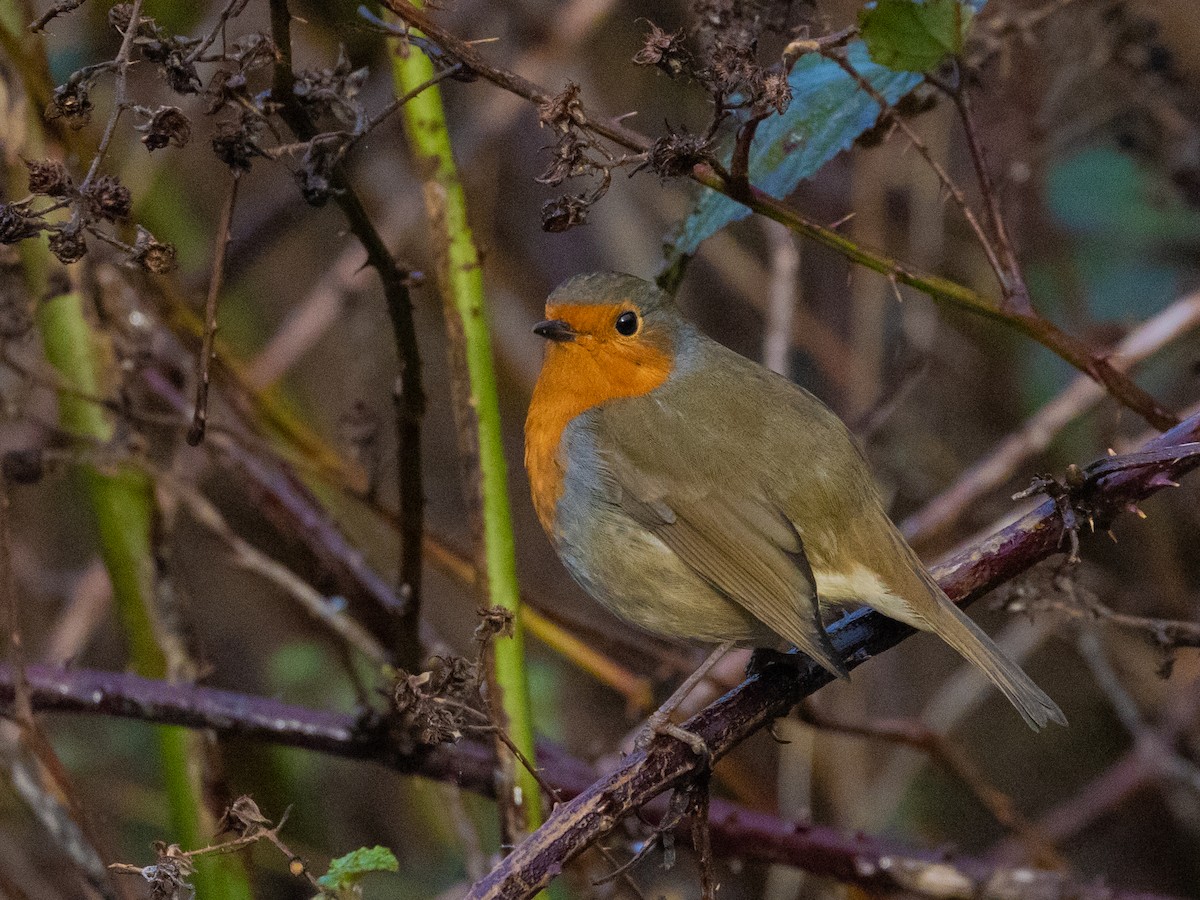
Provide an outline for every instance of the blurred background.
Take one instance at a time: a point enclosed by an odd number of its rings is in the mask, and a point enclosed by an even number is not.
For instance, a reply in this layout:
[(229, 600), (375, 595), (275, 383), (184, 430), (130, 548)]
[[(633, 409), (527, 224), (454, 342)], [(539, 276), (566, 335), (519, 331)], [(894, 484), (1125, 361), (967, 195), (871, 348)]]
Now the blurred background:
[[(1001, 823), (962, 779), (918, 749), (790, 720), (780, 725), (781, 745), (762, 732), (717, 766), (713, 789), (751, 807), (982, 856), (1065, 864), (1123, 887), (1200, 896), (1200, 661), (1194, 648), (1165, 653), (1148, 629), (1105, 622), (1086, 597), (1126, 615), (1197, 623), (1200, 583), (1200, 483), (1194, 478), (1118, 522), (1114, 537), (1084, 535), (1083, 562), (1064, 589), (1051, 562), (976, 605), (972, 612), (1062, 706), (1072, 726), (1033, 736), (1002, 699), (932, 637), (918, 636), (814, 696), (808, 715), (827, 724), (915, 720), (945, 735), (1016, 815)], [(974, 107), (1007, 220), (1040, 313), (1098, 347), (1140, 340), (1136, 380), (1169, 408), (1188, 410), (1200, 393), (1200, 21), (1193, 0), (992, 0), (976, 25)], [(1133, 413), (1073, 386), (1078, 374), (1046, 350), (1001, 325), (949, 309), (764, 221), (747, 218), (706, 241), (684, 275), (679, 302), (708, 334), (813, 390), (859, 432), (896, 517), (927, 562), (1027, 508), (1009, 498), (1034, 477), (1137, 445), (1148, 429)], [(541, 206), (561, 191), (538, 184), (552, 140), (533, 107), (483, 81), (443, 83), (450, 130), (482, 263), (500, 385), (521, 584), (529, 604), (606, 656), (628, 676), (621, 691), (534, 637), (528, 647), (537, 734), (588, 761), (612, 760), (627, 733), (697, 660), (693, 649), (638, 635), (588, 599), (559, 565), (533, 514), (522, 464), (522, 423), (542, 355), (534, 325), (547, 293), (565, 277), (600, 268), (653, 277), (698, 191), (689, 181), (620, 171), (586, 224), (561, 234), (541, 230)], [(257, 391), (266, 391), (324, 441), (364, 464), (374, 507), (396, 507), (392, 396), (397, 360), (379, 284), (335, 204), (306, 206), (287, 160), (256, 159), (241, 182), (226, 266), (220, 333)], [(230, 795), (251, 794), (270, 818), (292, 809), (284, 837), (310, 860), (380, 843), (395, 850), (400, 870), (368, 884), (368, 896), (449, 897), (497, 842), (494, 805), (466, 792), (307, 752), (231, 740), (220, 747)], [(587, 106), (653, 136), (708, 125), (710, 100), (696, 84), (632, 64), (648, 24), (682, 28), (692, 14), (686, 2), (450, 0), (435, 17), (489, 58), (555, 91), (577, 81)], [(325, 708), (355, 711), (359, 699), (335, 642), (278, 588), (236, 565), (228, 542), (183, 508), (167, 540), (182, 619), (204, 684)], [(121, 671), (129, 661), (78, 479), (61, 464), (35, 484), (12, 487), (12, 553), (27, 653), (34, 660)], [(984, 256), (931, 170), (901, 134), (879, 130), (835, 158), (788, 198), (795, 209), (914, 266), (998, 295)], [(191, 143), (148, 154), (126, 119), (104, 163), (132, 191), (133, 220), (178, 248), (181, 302), (199, 311), (207, 288), (228, 171), (209, 149), (214, 127), (199, 97), (173, 97), (150, 65), (132, 67), (128, 94), (139, 105), (180, 104), (192, 119)], [(172, 840), (148, 726), (98, 717), (49, 716), (48, 733), (120, 859), (144, 865), (152, 839)], [(455, 432), (443, 310), (430, 276), (412, 287), (429, 404), (423, 432), (428, 530), (442, 546), (471, 556), (471, 511)], [(347, 158), (352, 180), (397, 260), (417, 273), (433, 273), (429, 224), (399, 115), (369, 133)], [(296, 68), (333, 66), (343, 48), (353, 68), (368, 68), (359, 99), (372, 114), (393, 98), (388, 44), (356, 14), (357, 2), (293, 3)], [(90, 308), (127, 311), (120, 338), (190, 379), (194, 359), (163, 310), (99, 244), (78, 267)], [(213, 503), (233, 532), (306, 577), (310, 564), (234, 478), (175, 433), (162, 464)], [(0, 789), (0, 870), (30, 898), (82, 896), (77, 877), (18, 789)], [(118, 51), (106, 4), (94, 1), (52, 22), (44, 42), (54, 83)], [(6, 368), (0, 446), (6, 451), (52, 444), (56, 393)], [(312, 488), (384, 578), (396, 578), (397, 530), (372, 508), (317, 477)], [(451, 647), (470, 653), (479, 597), (430, 561), (423, 608), (429, 627)], [(847, 889), (788, 870), (720, 861), (721, 897), (841, 897)], [(944, 100), (907, 119), (973, 201), (979, 199), (957, 116)], [(10, 200), (23, 195), (23, 88), (18, 64), (0, 54), (0, 136)], [(646, 896), (696, 897), (695, 872), (685, 852), (670, 871), (654, 855), (633, 871)], [(225, 4), (146, 2), (144, 10), (171, 34), (207, 34)], [(845, 0), (784, 4), (787, 21), (822, 33), (853, 23), (859, 4)], [(312, 891), (266, 851), (255, 851), (259, 897), (303, 897)], [(593, 859), (568, 875), (564, 896), (625, 896), (622, 884), (588, 887), (607, 865)], [(83, 143), (95, 147), (112, 103), (112, 79), (98, 80)], [(745, 658), (731, 659), (691, 701), (693, 708), (740, 679)], [(229, 26), (230, 37), (268, 29), (267, 4), (252, 1)], [(241, 408), (218, 386), (210, 421), (243, 430)], [(37, 340), (9, 339), (12, 357), (37, 360)], [(1067, 411), (1051, 424), (1025, 425), (1053, 402)], [(1016, 434), (1029, 449), (997, 460), (997, 447)], [(78, 182), (91, 158), (65, 157)]]

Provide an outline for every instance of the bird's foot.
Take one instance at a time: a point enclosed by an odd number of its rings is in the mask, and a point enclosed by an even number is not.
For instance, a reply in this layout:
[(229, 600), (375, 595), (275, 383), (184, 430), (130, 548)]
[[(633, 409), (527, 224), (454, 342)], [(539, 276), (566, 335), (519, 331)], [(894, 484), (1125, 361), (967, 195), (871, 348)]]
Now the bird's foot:
[(701, 761), (705, 769), (711, 767), (711, 752), (703, 739), (698, 735), (670, 721), (668, 713), (660, 709), (651, 715), (634, 740), (635, 748), (646, 751), (657, 736), (667, 736), (685, 743)]

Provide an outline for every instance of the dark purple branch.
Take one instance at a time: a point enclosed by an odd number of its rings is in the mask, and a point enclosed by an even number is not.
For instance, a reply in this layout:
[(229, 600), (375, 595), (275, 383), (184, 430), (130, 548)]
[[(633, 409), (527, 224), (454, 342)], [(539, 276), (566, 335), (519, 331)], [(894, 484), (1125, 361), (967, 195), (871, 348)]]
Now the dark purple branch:
[[(571, 801), (558, 807), (540, 829), (519, 845), (468, 894), (468, 900), (528, 898), (547, 885), (572, 860), (614, 827), (622, 818), (694, 775), (698, 762), (687, 744), (669, 739), (629, 755), (622, 766)], [(966, 604), (1060, 550), (1065, 533), (1062, 511), (1057, 502), (1049, 500), (1020, 520), (937, 567), (933, 573), (951, 598)], [(795, 665), (769, 665), (684, 724), (685, 728), (701, 737), (716, 760), (753, 733), (784, 714), (801, 699), (828, 683), (833, 676), (806, 659), (797, 657)], [(1103, 529), (1118, 514), (1200, 465), (1200, 457), (1191, 454), (1179, 460), (1164, 457), (1139, 468), (1118, 469), (1087, 483), (1071, 497)], [(852, 669), (913, 633), (911, 629), (865, 610), (841, 620), (830, 629), (831, 641)], [(1200, 435), (1200, 416), (1195, 416), (1146, 444), (1146, 451), (1194, 442)]]
[[(465, 789), (489, 796), (493, 794), (495, 758), (491, 747), (471, 741), (412, 750), (401, 749), (405, 741), (377, 721), (290, 705), (275, 700), (191, 685), (175, 685), (125, 674), (31, 666), (27, 671), (35, 711), (101, 714), (157, 723), (215, 730), (224, 737), (250, 738), (384, 765), (397, 771), (455, 783)], [(827, 826), (790, 822), (716, 798), (709, 807), (713, 848), (719, 855), (798, 866), (810, 872), (876, 890), (932, 894), (950, 884), (975, 886), (972, 892), (984, 899), (1020, 885), (1036, 890), (1038, 896), (1106, 900), (1166, 900), (1170, 898), (1115, 891), (1067, 875), (1026, 868), (1010, 868), (955, 854), (915, 849), (859, 833), (851, 835)], [(596, 770), (552, 747), (538, 748), (542, 773), (564, 798), (588, 792)], [(0, 710), (9, 711), (14, 701), (13, 672), (8, 666), (0, 666)], [(652, 819), (661, 815), (663, 804), (652, 804), (648, 810)]]

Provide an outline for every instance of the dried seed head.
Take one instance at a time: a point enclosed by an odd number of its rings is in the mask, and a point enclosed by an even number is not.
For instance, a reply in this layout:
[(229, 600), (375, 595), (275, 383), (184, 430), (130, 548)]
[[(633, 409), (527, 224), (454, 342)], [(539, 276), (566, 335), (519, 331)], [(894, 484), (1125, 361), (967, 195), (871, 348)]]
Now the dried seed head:
[(58, 229), (51, 231), (49, 235), (49, 249), (62, 264), (67, 265), (77, 262), (87, 253), (87, 247), (81, 223), (73, 220)]
[(402, 732), (412, 736), (421, 744), (428, 745), (458, 741), (462, 736), (462, 729), (474, 701), (478, 701), (478, 680), (474, 665), (460, 657), (437, 657), (431, 670), (414, 675), (400, 671), (395, 681), (393, 698)]
[(335, 191), (333, 186), (334, 170), (341, 157), (342, 142), (330, 141), (310, 142), (303, 158), (301, 166), (294, 174), (305, 201), (310, 205), (316, 207), (322, 207)]
[(561, 92), (538, 105), (539, 124), (565, 131), (574, 125), (581, 125), (586, 123), (579, 97), (581, 89), (578, 83), (570, 82)]
[(73, 183), (71, 177), (63, 163), (56, 160), (46, 159), (42, 160), (24, 160), (28, 170), (28, 180), (30, 193), (60, 198), (67, 196), (73, 190)]
[(792, 91), (786, 74), (782, 72), (771, 72), (763, 75), (760, 103), (782, 115), (791, 103)]
[(243, 171), (248, 171), (255, 156), (262, 155), (257, 143), (257, 136), (262, 124), (256, 117), (245, 116), (237, 122), (222, 122), (212, 140), (212, 149), (219, 159), (232, 169)]
[(81, 192), (92, 220), (103, 219), (114, 222), (128, 217), (131, 211), (132, 203), (131, 193), (116, 176), (106, 175), (98, 178)]
[(593, 164), (586, 154), (587, 143), (577, 133), (573, 128), (562, 134), (556, 145), (552, 148), (554, 155), (546, 170), (534, 179), (538, 182), (554, 186), (560, 184), (568, 178), (583, 174), (593, 168)]
[(479, 609), (480, 622), (474, 633), (475, 640), (484, 643), (491, 641), (494, 637), (511, 637), (514, 633), (514, 615), (512, 611), (503, 607), (497, 605)]
[(24, 206), (16, 203), (0, 204), (0, 244), (14, 244), (22, 240), (38, 235), (47, 225), (44, 219), (30, 214)]
[(669, 132), (667, 135), (656, 140), (649, 153), (647, 162), (651, 170), (663, 177), (676, 177), (688, 174), (696, 164), (705, 161), (708, 157), (708, 143), (703, 137), (685, 132)]
[(218, 823), (217, 829), (219, 834), (233, 834), (239, 837), (256, 834), (271, 827), (271, 821), (264, 816), (258, 806), (250, 797), (243, 795), (234, 800), (225, 811)]
[(130, 259), (135, 264), (154, 274), (166, 274), (174, 270), (176, 266), (176, 249), (173, 244), (158, 242), (148, 230), (139, 225), (137, 229), (137, 236)]
[(672, 77), (676, 77), (686, 70), (690, 62), (690, 56), (683, 44), (683, 31), (668, 32), (654, 23), (647, 20), (651, 30), (646, 34), (643, 46), (633, 58), (633, 62), (638, 65), (649, 66), (653, 65), (663, 70)]
[(541, 212), (543, 230), (552, 233), (562, 233), (572, 228), (586, 223), (590, 204), (587, 198), (582, 196), (563, 196), (544, 203)]
[(138, 127), (143, 133), (141, 141), (150, 152), (171, 145), (182, 149), (191, 139), (191, 124), (189, 119), (179, 108), (172, 106), (163, 106), (154, 111), (148, 122)]
[(65, 83), (55, 88), (50, 101), (43, 115), (48, 122), (63, 117), (71, 129), (77, 130), (89, 123), (93, 106), (89, 93), (89, 80), (73, 77)]

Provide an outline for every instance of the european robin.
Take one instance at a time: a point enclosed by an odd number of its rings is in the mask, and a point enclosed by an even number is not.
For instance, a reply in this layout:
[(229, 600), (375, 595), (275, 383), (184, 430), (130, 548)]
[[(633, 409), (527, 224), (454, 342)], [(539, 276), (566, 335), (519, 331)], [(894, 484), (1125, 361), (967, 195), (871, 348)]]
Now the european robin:
[[(565, 566), (587, 592), (619, 616), (653, 633), (722, 645), (776, 646), (786, 641), (840, 677), (848, 674), (824, 628), (822, 613), (861, 603), (917, 629), (934, 632), (985, 674), (1034, 729), (1066, 720), (1058, 706), (945, 595), (887, 515), (861, 450), (845, 425), (814, 395), (703, 335), (680, 315), (671, 299), (650, 282), (625, 274), (578, 275), (557, 287), (547, 300), (547, 319), (533, 328), (548, 344), (526, 422), (526, 462), (536, 514)], [(652, 722), (658, 731), (666, 725), (665, 713)]]

